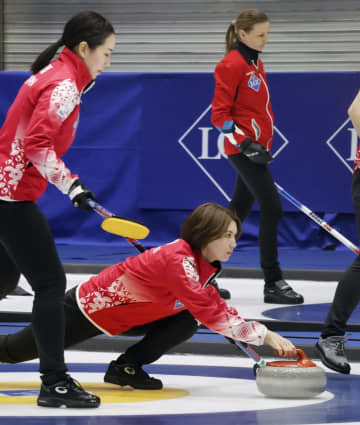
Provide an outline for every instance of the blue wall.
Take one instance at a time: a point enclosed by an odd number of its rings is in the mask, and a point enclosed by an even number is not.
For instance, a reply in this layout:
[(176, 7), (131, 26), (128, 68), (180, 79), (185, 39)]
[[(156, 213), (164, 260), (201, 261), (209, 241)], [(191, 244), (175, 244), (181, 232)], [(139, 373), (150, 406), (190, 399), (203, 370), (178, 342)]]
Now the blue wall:
[[(223, 152), (223, 138), (210, 122), (210, 108), (214, 84), (212, 75), (207, 73), (158, 74), (131, 74), (109, 73), (99, 77), (94, 88), (83, 97), (79, 129), (74, 145), (63, 159), (73, 172), (79, 174), (82, 181), (94, 191), (102, 204), (119, 215), (142, 220), (150, 227), (151, 233), (146, 242), (149, 246), (176, 238), (182, 222), (192, 208), (203, 202), (213, 201), (226, 205), (231, 196), (235, 175)], [(357, 242), (350, 191), (353, 159), (357, 147), (358, 139), (347, 116), (347, 109), (359, 89), (360, 73), (276, 73), (268, 75), (275, 117), (276, 133), (273, 148), (275, 159), (270, 166), (275, 180), (296, 198), (317, 213), (351, 240)], [(100, 217), (75, 210), (68, 199), (51, 186), (38, 203), (48, 218), (57, 241), (67, 243), (124, 243), (121, 239), (103, 232), (99, 227)], [(284, 217), (280, 225), (279, 245), (300, 247), (323, 246), (333, 242), (331, 237), (283, 198)], [(0, 124), (20, 85), (29, 73), (0, 72)], [(256, 245), (258, 210), (255, 205), (254, 211), (245, 223), (242, 244)]]

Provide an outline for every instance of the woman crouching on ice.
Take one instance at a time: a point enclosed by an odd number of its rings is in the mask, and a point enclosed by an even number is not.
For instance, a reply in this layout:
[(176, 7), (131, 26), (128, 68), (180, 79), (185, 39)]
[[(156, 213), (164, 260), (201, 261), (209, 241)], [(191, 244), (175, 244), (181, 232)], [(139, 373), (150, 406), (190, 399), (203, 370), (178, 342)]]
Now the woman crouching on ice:
[[(121, 334), (132, 335), (144, 335), (143, 339), (130, 347), (110, 364), (104, 378), (105, 382), (141, 389), (162, 389), (162, 381), (151, 377), (142, 369), (142, 365), (154, 362), (172, 348), (190, 338), (198, 330), (198, 321), (215, 332), (239, 341), (259, 346), (265, 343), (271, 346), (279, 356), (290, 357), (296, 356), (296, 348), (290, 341), (269, 330), (261, 323), (254, 321), (245, 321), (233, 307), (229, 307), (210, 283), (221, 271), (220, 261), (228, 261), (236, 246), (236, 242), (241, 233), (241, 223), (233, 211), (217, 204), (207, 203), (196, 208), (183, 223), (181, 230), (181, 238), (170, 243), (151, 249), (105, 269), (97, 275), (67, 291), (65, 299), (66, 332), (65, 339), (66, 348), (102, 333), (112, 336)], [(0, 361), (16, 363), (36, 358), (38, 354), (31, 325), (16, 333), (0, 337)]]

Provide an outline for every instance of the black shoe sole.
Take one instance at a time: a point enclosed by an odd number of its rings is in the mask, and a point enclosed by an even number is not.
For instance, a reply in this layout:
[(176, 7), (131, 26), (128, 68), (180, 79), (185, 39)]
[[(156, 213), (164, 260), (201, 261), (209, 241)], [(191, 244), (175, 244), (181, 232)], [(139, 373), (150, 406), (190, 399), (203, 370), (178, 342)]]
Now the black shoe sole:
[(118, 377), (114, 377), (110, 376), (105, 376), (104, 378), (104, 382), (123, 387), (128, 386), (134, 389), (143, 390), (159, 390), (163, 389), (163, 385), (162, 384), (154, 385), (149, 384), (148, 386), (146, 385), (134, 385), (118, 379)]
[(279, 304), (297, 305), (305, 303), (303, 298), (296, 299), (292, 298), (287, 298), (276, 295), (268, 294), (270, 295), (264, 295), (264, 303)]
[(350, 374), (350, 369), (351, 371), (350, 367), (349, 370), (345, 370), (338, 367), (332, 363), (329, 362), (323, 353), (320, 347), (319, 347), (317, 343), (315, 346), (322, 362), (325, 366), (339, 373), (346, 374)]
[(38, 399), (37, 401), (37, 405), (42, 407), (57, 408), (65, 407), (68, 408), (96, 408), (100, 406), (100, 402), (98, 403), (94, 403), (80, 402), (72, 400), (67, 400), (65, 401), (61, 399), (55, 398), (48, 398), (46, 399)]

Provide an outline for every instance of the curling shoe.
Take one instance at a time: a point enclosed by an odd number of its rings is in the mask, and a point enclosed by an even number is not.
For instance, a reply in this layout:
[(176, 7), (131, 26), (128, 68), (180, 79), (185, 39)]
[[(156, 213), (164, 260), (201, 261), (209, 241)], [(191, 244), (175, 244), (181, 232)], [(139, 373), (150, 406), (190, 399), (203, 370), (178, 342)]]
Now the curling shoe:
[(65, 379), (51, 385), (49, 385), (42, 383), (39, 396), (36, 403), (40, 406), (45, 407), (62, 408), (60, 407), (73, 408), (97, 408), (100, 404), (100, 398), (93, 394), (85, 391), (78, 382), (74, 381), (68, 374)]
[(303, 296), (292, 289), (290, 285), (284, 280), (280, 280), (275, 282), (272, 286), (265, 286), (264, 291), (264, 303), (285, 304), (303, 304), (304, 300)]
[(350, 364), (349, 364), (344, 351), (344, 343), (346, 342), (346, 338), (343, 336), (330, 336), (326, 338), (320, 338), (316, 344), (316, 347), (321, 359), (322, 363), (329, 368), (337, 372), (345, 374), (349, 374), (351, 369)]
[(231, 299), (231, 294), (229, 290), (223, 288), (219, 288), (218, 284), (217, 284), (216, 280), (213, 280), (210, 284), (215, 287), (215, 288), (218, 292), (221, 298), (225, 299), (226, 300)]
[(134, 389), (151, 390), (159, 390), (163, 388), (162, 381), (158, 379), (150, 377), (140, 366), (134, 364), (128, 363), (119, 364), (112, 360), (104, 377), (104, 382), (122, 386), (130, 386)]

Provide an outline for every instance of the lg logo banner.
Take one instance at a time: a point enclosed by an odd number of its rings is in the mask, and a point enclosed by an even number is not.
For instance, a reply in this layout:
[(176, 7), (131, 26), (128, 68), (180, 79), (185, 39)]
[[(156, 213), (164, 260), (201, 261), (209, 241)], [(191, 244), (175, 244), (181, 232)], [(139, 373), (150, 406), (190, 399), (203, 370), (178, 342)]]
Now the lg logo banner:
[[(188, 128), (178, 142), (189, 156), (204, 173), (217, 190), (222, 194), (226, 201), (230, 201), (231, 197), (226, 188), (223, 181), (224, 171), (223, 166), (229, 167), (226, 154), (224, 152), (224, 135), (211, 125), (211, 105), (209, 105), (200, 115), (196, 121)], [(281, 152), (289, 143), (288, 139), (275, 127), (275, 132), (276, 136), (274, 140), (274, 145), (272, 149), (274, 160)], [(215, 164), (218, 172), (214, 171), (213, 165), (210, 161), (219, 161), (226, 160), (226, 164)], [(195, 142), (191, 141), (194, 137)]]
[[(316, 212), (354, 212), (350, 194), (352, 166), (358, 143), (357, 137), (347, 116), (347, 110), (358, 89), (359, 74), (353, 73), (274, 73), (269, 75), (269, 86), (275, 118), (274, 139), (272, 149), (274, 161), (269, 165), (275, 181), (286, 190)], [(166, 78), (147, 76), (143, 81), (147, 103), (144, 107), (142, 155), (141, 208), (190, 209), (202, 202), (212, 201), (227, 205), (231, 197), (236, 175), (224, 152), (224, 136), (211, 123), (211, 103), (214, 87), (213, 74), (176, 74)], [(295, 211), (294, 207), (285, 200), (283, 204), (284, 211)]]

